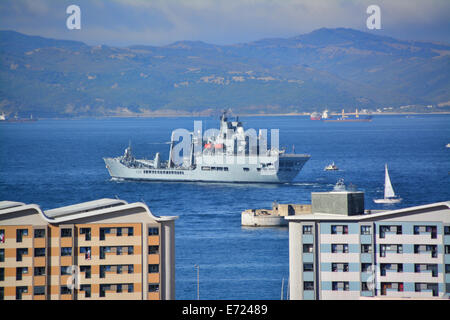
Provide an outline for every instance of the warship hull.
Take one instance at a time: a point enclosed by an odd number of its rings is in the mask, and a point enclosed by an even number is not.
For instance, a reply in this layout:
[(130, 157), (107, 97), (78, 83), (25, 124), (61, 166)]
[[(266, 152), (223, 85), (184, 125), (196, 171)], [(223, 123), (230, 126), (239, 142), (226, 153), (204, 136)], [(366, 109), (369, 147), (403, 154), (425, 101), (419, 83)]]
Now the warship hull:
[(130, 168), (123, 164), (120, 157), (114, 158), (104, 158), (106, 166), (111, 177), (115, 179), (149, 181), (168, 181), (213, 182), (246, 183), (289, 183), (297, 176), (310, 157), (309, 155), (291, 154), (280, 157), (279, 164), (279, 168), (269, 169), (261, 168), (259, 163), (248, 163), (227, 165), (226, 163), (222, 164), (208, 164), (198, 165), (194, 168), (189, 169), (183, 168)]

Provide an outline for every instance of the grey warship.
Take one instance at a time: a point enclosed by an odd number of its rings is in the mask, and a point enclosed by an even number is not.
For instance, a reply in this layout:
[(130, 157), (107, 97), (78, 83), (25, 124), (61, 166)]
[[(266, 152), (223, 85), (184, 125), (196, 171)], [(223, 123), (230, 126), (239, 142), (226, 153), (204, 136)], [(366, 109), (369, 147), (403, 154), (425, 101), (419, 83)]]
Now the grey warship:
[(163, 161), (159, 153), (156, 154), (153, 160), (137, 159), (132, 155), (131, 145), (125, 149), (124, 155), (112, 158), (103, 158), (110, 176), (114, 179), (125, 180), (199, 182), (253, 183), (289, 183), (296, 177), (309, 159), (311, 155), (290, 153), (271, 144), (270, 148), (267, 148), (267, 134), (260, 130), (258, 135), (253, 143), (244, 130), (242, 124), (237, 118), (233, 121), (229, 121), (225, 111), (220, 118), (220, 128), (215, 135), (210, 136), (205, 139), (194, 132), (189, 132), (190, 137), (188, 150), (184, 156), (175, 162), (177, 153), (173, 131), (170, 144), (169, 157), (168, 161)]

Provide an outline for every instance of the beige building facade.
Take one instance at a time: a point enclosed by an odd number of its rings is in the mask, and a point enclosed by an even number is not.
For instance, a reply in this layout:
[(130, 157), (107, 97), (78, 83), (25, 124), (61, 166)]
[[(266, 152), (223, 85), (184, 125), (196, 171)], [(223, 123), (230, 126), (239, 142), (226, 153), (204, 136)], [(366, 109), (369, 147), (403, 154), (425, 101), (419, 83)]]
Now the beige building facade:
[(116, 199), (101, 199), (46, 211), (42, 211), (38, 205), (7, 201), (0, 202), (0, 299), (39, 300), (127, 299), (162, 300), (175, 299), (175, 220), (179, 217), (171, 216), (155, 217), (144, 203), (130, 203)]

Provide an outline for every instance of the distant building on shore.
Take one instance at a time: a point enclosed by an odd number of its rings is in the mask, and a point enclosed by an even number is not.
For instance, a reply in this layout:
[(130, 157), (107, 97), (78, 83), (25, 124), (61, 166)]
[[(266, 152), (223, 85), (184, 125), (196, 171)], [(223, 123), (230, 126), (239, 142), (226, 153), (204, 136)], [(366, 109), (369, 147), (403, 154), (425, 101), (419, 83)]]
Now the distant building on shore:
[(123, 299), (166, 300), (175, 298), (175, 246), (174, 241), (175, 221), (178, 217), (154, 216), (144, 203), (130, 203), (116, 199), (100, 199), (92, 201), (45, 211), (41, 211), (39, 205), (8, 201), (0, 201), (0, 300), (44, 300)]
[(428, 299), (448, 297), (450, 293), (450, 201), (395, 210), (372, 212), (364, 212), (364, 196), (363, 192), (342, 190), (329, 192), (312, 193), (312, 214), (293, 215), (285, 217), (289, 222), (289, 289), (290, 299), (338, 299), (411, 298)]

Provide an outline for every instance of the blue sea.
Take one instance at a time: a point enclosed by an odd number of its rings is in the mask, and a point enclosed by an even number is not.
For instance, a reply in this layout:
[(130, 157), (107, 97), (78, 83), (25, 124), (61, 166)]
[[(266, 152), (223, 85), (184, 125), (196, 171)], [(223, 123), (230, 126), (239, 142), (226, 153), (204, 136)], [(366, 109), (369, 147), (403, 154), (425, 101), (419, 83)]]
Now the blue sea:
[[(375, 116), (371, 123), (325, 123), (300, 116), (282, 117), (241, 117), (245, 128), (280, 129), (280, 144), (290, 151), (294, 144), (296, 153), (307, 153), (312, 156), (293, 183), (277, 185), (201, 183), (119, 182), (110, 179), (102, 158), (121, 155), (130, 142), (136, 156), (150, 158), (158, 151), (167, 160), (171, 131), (178, 128), (193, 130), (193, 120), (203, 120), (203, 128), (218, 128), (219, 120), (211, 118), (164, 118), (53, 120), (42, 120), (32, 123), (0, 123), (0, 199), (39, 204), (44, 210), (105, 197), (118, 197), (129, 202), (144, 201), (155, 215), (177, 215), (176, 228), (176, 299), (197, 299), (197, 270), (193, 265), (199, 265), (200, 299), (280, 299), (284, 280), (284, 298), (289, 275), (288, 228), (245, 228), (240, 225), (241, 211), (251, 208), (270, 208), (274, 200), (283, 203), (310, 203), (310, 192), (331, 190), (339, 178), (365, 192), (366, 209), (392, 209), (450, 200), (450, 149), (444, 146), (450, 142), (450, 115), (387, 116)], [(394, 190), (404, 199), (402, 203), (388, 206), (374, 204), (372, 198), (383, 198), (384, 166), (387, 162)], [(335, 172), (326, 172), (322, 169), (333, 161), (342, 170)]]

